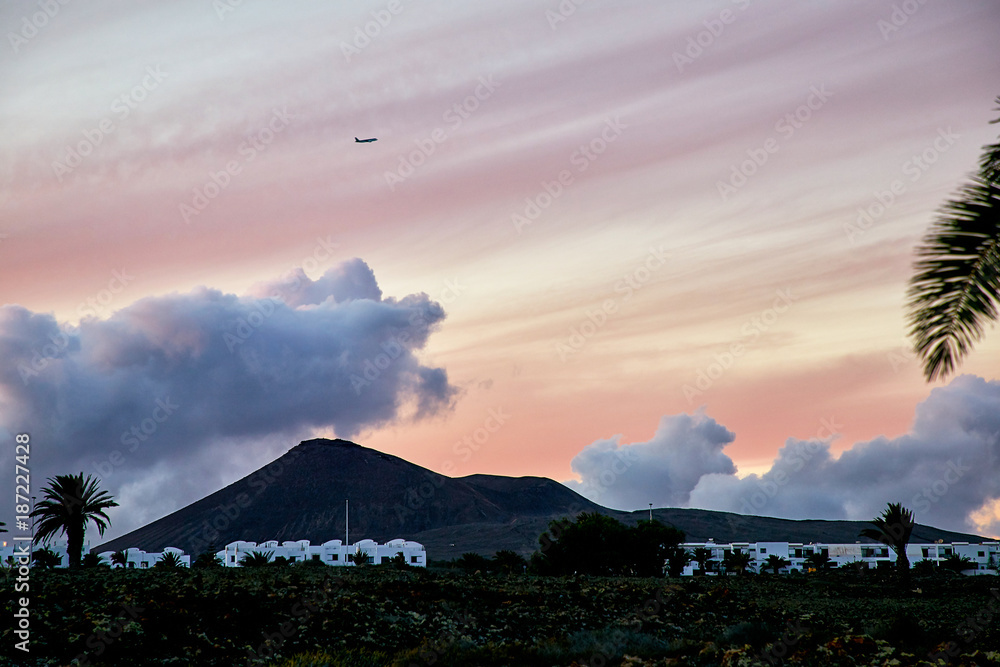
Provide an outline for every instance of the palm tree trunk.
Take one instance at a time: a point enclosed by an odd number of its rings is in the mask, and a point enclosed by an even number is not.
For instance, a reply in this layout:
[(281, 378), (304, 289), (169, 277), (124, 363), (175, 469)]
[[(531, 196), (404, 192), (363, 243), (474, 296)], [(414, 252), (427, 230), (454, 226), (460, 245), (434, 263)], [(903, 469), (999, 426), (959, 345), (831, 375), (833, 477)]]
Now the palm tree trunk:
[(67, 548), (69, 559), (69, 567), (73, 569), (79, 568), (81, 564), (83, 544), (84, 540), (84, 526), (82, 524), (78, 526), (69, 526), (67, 529)]

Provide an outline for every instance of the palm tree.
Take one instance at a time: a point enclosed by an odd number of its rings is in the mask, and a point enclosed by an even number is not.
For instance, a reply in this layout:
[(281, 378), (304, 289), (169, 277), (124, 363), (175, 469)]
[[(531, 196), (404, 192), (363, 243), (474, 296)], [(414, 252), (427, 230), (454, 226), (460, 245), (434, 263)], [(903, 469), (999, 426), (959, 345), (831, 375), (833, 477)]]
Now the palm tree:
[(764, 566), (766, 568), (771, 568), (776, 576), (781, 569), (791, 564), (789, 560), (776, 554), (771, 554), (766, 560)]
[(964, 571), (977, 568), (977, 564), (970, 558), (956, 554), (952, 554), (938, 564), (940, 568), (960, 573)]
[(904, 508), (900, 503), (889, 503), (887, 509), (883, 511), (882, 515), (872, 520), (873, 528), (867, 528), (860, 531), (860, 535), (880, 542), (892, 548), (896, 554), (897, 569), (905, 576), (909, 573), (909, 562), (906, 553), (906, 547), (912, 533), (915, 523), (912, 511)]
[(128, 557), (127, 548), (126, 550), (114, 552), (110, 558), (112, 567), (116, 565), (123, 567), (127, 567)]
[(35, 566), (41, 569), (48, 569), (56, 567), (61, 564), (61, 557), (57, 554), (47, 547), (32, 551), (32, 559)]
[(171, 550), (162, 554), (161, 558), (157, 560), (153, 569), (172, 570), (178, 569), (184, 565), (179, 555)]
[(752, 558), (749, 553), (737, 551), (732, 552), (727, 552), (724, 557), (724, 565), (727, 571), (732, 571), (741, 574), (745, 572), (752, 562)]
[(224, 562), (217, 554), (210, 551), (206, 551), (198, 555), (192, 565), (193, 568), (198, 569), (207, 569), (224, 566)]
[(257, 567), (269, 565), (273, 555), (273, 551), (262, 552), (258, 551), (252, 551), (244, 556), (240, 561), (240, 565), (244, 567)]
[(948, 375), (981, 337), (986, 323), (997, 320), (1000, 301), (1000, 142), (985, 147), (978, 171), (960, 191), (957, 197), (947, 202), (918, 249), (914, 275), (910, 281), (908, 309), (911, 335), (915, 340), (915, 350), (924, 361), (924, 373), (928, 381)]
[(369, 555), (365, 552), (358, 546), (356, 553), (347, 557), (357, 566), (361, 566), (369, 564)]
[(822, 571), (827, 569), (832, 565), (832, 561), (830, 557), (827, 553), (819, 552), (814, 552), (805, 559), (805, 563), (810, 567), (815, 569), (818, 571)]
[(42, 490), (45, 496), (29, 515), (40, 519), (36, 526), (35, 545), (60, 533), (66, 533), (70, 568), (78, 568), (81, 563), (81, 556), (87, 522), (93, 521), (102, 536), (111, 522), (104, 510), (119, 506), (107, 492), (98, 490), (97, 481), (88, 475), (85, 479), (82, 472), (77, 475), (60, 475), (48, 479), (49, 486)]
[(702, 547), (694, 549), (692, 553), (693, 558), (698, 564), (700, 572), (706, 572), (707, 562), (711, 559), (712, 553), (710, 549)]

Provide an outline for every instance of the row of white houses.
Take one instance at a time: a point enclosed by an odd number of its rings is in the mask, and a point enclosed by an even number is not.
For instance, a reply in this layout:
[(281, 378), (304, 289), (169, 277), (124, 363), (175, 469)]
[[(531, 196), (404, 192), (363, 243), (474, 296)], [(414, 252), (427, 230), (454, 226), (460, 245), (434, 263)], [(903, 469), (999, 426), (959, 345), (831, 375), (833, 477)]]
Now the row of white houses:
[[(803, 571), (808, 569), (807, 559), (814, 554), (826, 554), (830, 559), (832, 567), (857, 566), (875, 568), (895, 564), (896, 555), (892, 548), (879, 543), (831, 543), (751, 542), (717, 543), (711, 541), (698, 543), (683, 543), (683, 547), (690, 552), (700, 548), (708, 549), (712, 554), (706, 565), (706, 574), (724, 572), (724, 559), (728, 553), (737, 552), (748, 553), (751, 558), (750, 569), (755, 572), (771, 571), (766, 562), (772, 554), (785, 559), (790, 563), (778, 572), (788, 573), (794, 570)], [(907, 545), (906, 553), (911, 565), (923, 560), (939, 563), (953, 556), (968, 558), (973, 564), (964, 574), (998, 574), (1000, 570), (1000, 542), (969, 543), (963, 542), (945, 543), (939, 542), (926, 544), (912, 543)], [(685, 568), (682, 574), (691, 577), (700, 566), (692, 560)]]
[[(316, 561), (333, 566), (353, 566), (354, 562), (347, 557), (361, 551), (371, 565), (385, 563), (401, 553), (410, 566), (427, 567), (426, 551), (420, 543), (396, 538), (384, 544), (379, 544), (372, 540), (362, 540), (353, 544), (346, 544), (339, 540), (331, 540), (319, 545), (311, 545), (308, 540), (278, 542), (270, 541), (260, 543), (241, 541), (231, 543), (215, 554), (226, 567), (238, 567), (245, 556), (255, 552), (266, 554), (271, 562), (281, 556), (288, 562)], [(136, 569), (150, 569), (168, 553), (177, 554), (183, 567), (191, 567), (192, 557), (176, 547), (167, 547), (161, 552), (147, 552), (134, 548), (126, 549), (126, 565), (112, 564), (112, 551), (101, 552), (98, 556), (104, 564), (114, 567), (124, 567)], [(0, 562), (8, 566), (19, 563), (19, 556), (23, 555), (23, 543), (4, 541), (0, 547)], [(61, 558), (58, 567), (68, 567), (69, 561), (66, 543), (52, 543), (44, 546)], [(84, 545), (83, 554), (90, 553), (89, 543)]]

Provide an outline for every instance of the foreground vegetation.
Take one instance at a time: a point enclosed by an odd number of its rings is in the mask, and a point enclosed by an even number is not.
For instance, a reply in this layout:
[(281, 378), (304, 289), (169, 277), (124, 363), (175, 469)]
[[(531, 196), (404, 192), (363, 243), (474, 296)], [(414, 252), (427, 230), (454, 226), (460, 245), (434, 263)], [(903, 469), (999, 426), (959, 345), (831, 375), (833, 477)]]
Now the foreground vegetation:
[[(363, 665), (505, 665), (609, 665), (618, 666), (800, 664), (876, 665), (928, 663), (928, 654), (952, 651), (954, 664), (1000, 664), (1000, 635), (994, 615), (1000, 606), (996, 577), (963, 577), (946, 573), (913, 577), (908, 590), (900, 592), (893, 573), (838, 571), (799, 576), (702, 577), (685, 579), (471, 574), (448, 569), (338, 568), (306, 565), (286, 567), (148, 571), (94, 569), (33, 571), (31, 575), (31, 655), (10, 663), (14, 640), (8, 623), (3, 632), (5, 664), (30, 665), (112, 665), (291, 666)], [(12, 610), (13, 586), (3, 586), (4, 614)]]

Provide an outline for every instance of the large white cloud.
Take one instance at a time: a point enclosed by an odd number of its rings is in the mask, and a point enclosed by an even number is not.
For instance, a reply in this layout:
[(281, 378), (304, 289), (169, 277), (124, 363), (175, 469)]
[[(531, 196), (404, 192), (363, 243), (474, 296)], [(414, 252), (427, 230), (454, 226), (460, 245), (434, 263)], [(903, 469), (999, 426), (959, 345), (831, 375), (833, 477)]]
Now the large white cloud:
[(424, 293), (399, 299), (383, 298), (370, 268), (357, 258), (341, 264), (314, 281), (300, 271), (257, 285), (243, 298), (208, 288), (140, 300), (105, 319), (86, 318), (76, 328), (61, 324), (52, 316), (9, 304), (0, 310), (0, 432), (31, 434), (31, 462), (36, 491), (48, 475), (83, 471), (100, 475), (109, 491), (156, 487), (157, 505), (168, 507), (199, 498), (235, 472), (265, 463), (275, 448), (282, 452), (313, 429), (331, 429), (344, 438), (395, 420), (424, 417), (449, 407), (456, 393), (443, 369), (422, 365), (416, 356), (446, 313)]
[(567, 482), (568, 486), (597, 502), (613, 508), (626, 509), (642, 509), (652, 503), (656, 506), (686, 506), (692, 490), (703, 475), (710, 473), (735, 474), (736, 468), (732, 460), (721, 450), (734, 439), (734, 434), (700, 412), (693, 415), (685, 414), (662, 418), (654, 437), (649, 442), (621, 445), (621, 435), (608, 440), (599, 440), (585, 447), (572, 461), (572, 470), (582, 478), (579, 482)]
[(650, 441), (623, 445), (618, 440), (599, 440), (587, 446), (573, 460), (573, 469), (582, 479), (568, 484), (594, 500), (613, 507), (632, 510), (646, 508), (648, 502), (663, 505), (701, 508), (797, 519), (809, 518), (867, 520), (881, 512), (887, 502), (900, 502), (914, 510), (919, 522), (947, 529), (998, 534), (1000, 523), (990, 510), (1000, 494), (1000, 382), (967, 375), (956, 378), (948, 386), (934, 389), (926, 400), (918, 405), (910, 433), (894, 438), (881, 437), (854, 445), (836, 458), (830, 452), (831, 438), (804, 440), (788, 438), (766, 473), (739, 478), (722, 449), (735, 439), (725, 428), (702, 414), (664, 417), (655, 436)]

